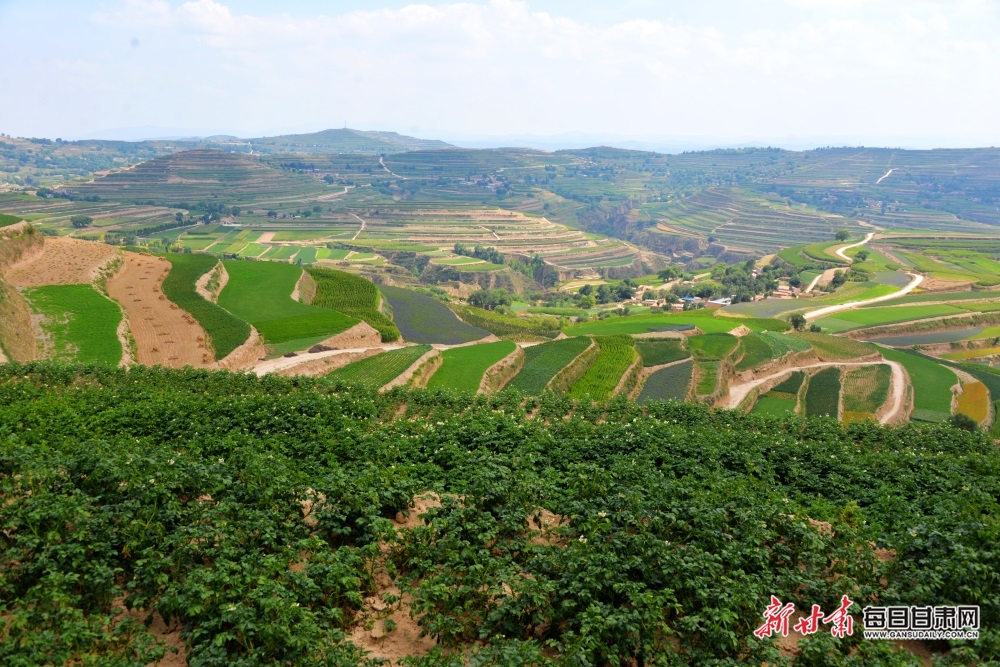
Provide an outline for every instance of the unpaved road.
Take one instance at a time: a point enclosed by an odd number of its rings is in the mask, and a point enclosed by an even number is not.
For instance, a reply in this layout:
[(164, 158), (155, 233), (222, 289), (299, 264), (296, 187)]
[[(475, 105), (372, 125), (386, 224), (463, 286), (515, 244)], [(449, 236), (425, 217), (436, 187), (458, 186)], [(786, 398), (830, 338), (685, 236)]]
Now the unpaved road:
[(891, 175), (894, 170), (894, 168), (890, 168), (884, 175), (877, 180), (875, 184), (877, 185), (881, 183), (884, 179)]
[(837, 269), (828, 269), (814, 278), (803, 292), (811, 292), (822, 279), (827, 285), (833, 278)]
[(352, 240), (356, 240), (360, 233), (365, 230), (366, 225), (366, 221), (359, 216), (353, 213), (349, 215), (351, 215), (361, 222), (361, 226), (354, 236), (353, 235)]
[(729, 399), (725, 407), (732, 409), (736, 408), (753, 389), (773, 379), (798, 370), (836, 366), (850, 367), (883, 364), (889, 365), (892, 370), (890, 386), (891, 398), (891, 408), (880, 418), (880, 423), (889, 423), (897, 419), (904, 406), (906, 391), (906, 373), (900, 363), (894, 361), (882, 360), (880, 361), (852, 362), (820, 362), (798, 367), (785, 369), (764, 377), (756, 379), (735, 387), (730, 387)]
[(397, 178), (404, 180), (406, 180), (406, 177), (399, 176), (390, 170), (385, 164), (382, 157), (379, 158), (379, 163), (386, 172)]
[(384, 346), (375, 346), (330, 350), (314, 353), (305, 353), (292, 357), (280, 357), (263, 361), (255, 365), (252, 369), (257, 376), (262, 376), (266, 374), (283, 370), (312, 361), (342, 354), (359, 353), (374, 349), (386, 351), (401, 349), (405, 345), (386, 345)]
[(859, 242), (841, 247), (836, 250), (835, 254), (849, 263), (853, 263), (852, 259), (846, 256), (845, 251), (852, 248), (862, 246), (870, 242), (874, 235), (874, 232), (869, 232), (863, 240)]
[(908, 272), (907, 275), (911, 276), (911, 282), (897, 292), (865, 300), (829, 306), (805, 313), (804, 316), (807, 321), (845, 310), (853, 309), (862, 306), (886, 301), (896, 299), (909, 293), (923, 281), (924, 276), (917, 274)]

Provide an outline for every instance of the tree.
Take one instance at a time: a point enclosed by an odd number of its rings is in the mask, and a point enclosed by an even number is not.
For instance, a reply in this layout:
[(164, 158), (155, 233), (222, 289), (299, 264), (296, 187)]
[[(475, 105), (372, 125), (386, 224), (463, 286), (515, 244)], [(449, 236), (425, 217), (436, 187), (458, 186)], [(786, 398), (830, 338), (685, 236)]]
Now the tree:
[(235, 217), (239, 216), (241, 212), (241, 208), (237, 206), (233, 206), (231, 209), (231, 215)]
[(500, 306), (509, 306), (512, 302), (509, 292), (506, 289), (500, 288), (489, 290), (479, 290), (471, 294), (468, 300), (470, 305), (487, 310), (492, 310)]
[(278, 216), (277, 212), (273, 210), (269, 210), (266, 214), (268, 218), (277, 218)]
[(176, 213), (175, 214), (175, 219), (178, 223), (183, 222), (184, 215), (183, 212), (178, 212)]
[(331, 184), (331, 185), (335, 182), (335, 178), (331, 175), (330, 174), (326, 174), (323, 178), (323, 179), (327, 184)]
[(823, 330), (822, 329), (818, 324), (813, 324), (809, 326), (809, 331), (815, 333), (819, 333)]
[(792, 315), (789, 319), (790, 324), (792, 325), (795, 330), (800, 331), (805, 327), (806, 321), (805, 317), (801, 314), (796, 313)]
[(835, 239), (839, 241), (847, 241), (850, 237), (850, 233), (847, 229), (842, 229), (837, 231), (835, 235)]
[(859, 261), (863, 262), (867, 260), (870, 255), (869, 250), (862, 249), (857, 252), (856, 257)]
[(956, 413), (949, 418), (948, 421), (954, 427), (971, 432), (975, 432), (979, 430), (979, 424), (972, 418), (967, 415), (960, 413)]
[(70, 219), (71, 224), (75, 228), (83, 228), (87, 227), (91, 225), (93, 221), (91, 217), (84, 215), (73, 215)]

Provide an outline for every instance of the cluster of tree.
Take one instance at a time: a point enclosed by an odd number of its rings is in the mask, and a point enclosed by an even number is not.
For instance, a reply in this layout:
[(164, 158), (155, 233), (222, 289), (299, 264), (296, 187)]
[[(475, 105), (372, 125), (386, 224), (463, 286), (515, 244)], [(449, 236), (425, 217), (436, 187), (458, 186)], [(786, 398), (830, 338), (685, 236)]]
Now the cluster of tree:
[(493, 247), (486, 247), (478, 245), (471, 249), (460, 243), (456, 243), (453, 248), (453, 252), (458, 255), (476, 258), (496, 264), (506, 264), (505, 259), (503, 254)]
[(501, 306), (510, 306), (512, 302), (511, 294), (505, 289), (501, 288), (495, 289), (479, 290), (471, 294), (468, 299), (469, 304), (476, 307), (487, 310), (493, 310)]
[(70, 222), (74, 228), (84, 228), (89, 226), (93, 223), (93, 219), (89, 216), (78, 214), (70, 217)]
[(619, 283), (612, 285), (604, 284), (598, 285), (596, 289), (591, 285), (584, 285), (579, 289), (578, 294), (582, 297), (593, 297), (594, 302), (598, 304), (604, 304), (622, 301), (632, 298), (638, 285), (630, 279), (625, 279)]

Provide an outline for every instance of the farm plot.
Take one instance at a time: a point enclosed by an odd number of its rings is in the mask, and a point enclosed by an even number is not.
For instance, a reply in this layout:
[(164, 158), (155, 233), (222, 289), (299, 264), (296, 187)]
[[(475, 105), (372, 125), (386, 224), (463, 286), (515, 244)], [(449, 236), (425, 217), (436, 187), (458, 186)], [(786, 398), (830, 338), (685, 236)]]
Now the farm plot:
[(189, 365), (196, 368), (208, 365), (213, 359), (207, 349), (205, 332), (193, 317), (168, 300), (161, 290), (163, 281), (171, 269), (171, 264), (164, 258), (125, 252), (124, 265), (107, 283), (108, 292), (125, 310), (136, 345), (137, 362), (149, 366), (160, 365), (180, 368)]
[(891, 368), (884, 364), (880, 364), (845, 370), (842, 379), (842, 388), (843, 416), (845, 424), (866, 419), (873, 419), (875, 414), (888, 398), (891, 379)]
[(475, 307), (449, 304), (450, 308), (465, 322), (475, 327), (483, 329), (503, 339), (521, 342), (534, 342), (557, 337), (561, 332), (556, 319), (551, 317), (520, 317), (489, 311)]
[(405, 340), (413, 342), (452, 345), (472, 342), (487, 337), (489, 332), (469, 325), (462, 321), (443, 303), (433, 298), (412, 290), (395, 287), (380, 287), (381, 291), (389, 301), (393, 311), (393, 319)]
[(685, 361), (680, 363), (655, 371), (647, 379), (637, 400), (641, 404), (656, 400), (684, 400), (687, 395), (691, 381), (693, 369), (693, 361)]
[(167, 298), (196, 319), (206, 333), (216, 360), (221, 360), (242, 344), (247, 341), (251, 333), (250, 325), (216, 304), (206, 300), (197, 293), (195, 286), (198, 279), (213, 268), (218, 262), (217, 258), (206, 255), (184, 254), (170, 253), (165, 257), (171, 264), (170, 272), (163, 281), (162, 288), (164, 294)]
[(98, 277), (101, 269), (116, 258), (118, 251), (115, 247), (101, 243), (61, 237), (45, 237), (42, 253), (28, 261), (18, 265), (8, 272), (6, 280), (9, 284), (19, 287), (31, 287), (49, 285), (86, 284), (90, 283)]
[(422, 356), (432, 348), (428, 345), (416, 345), (388, 351), (349, 364), (330, 373), (327, 377), (334, 380), (339, 380), (351, 385), (359, 385), (373, 389), (377, 389), (389, 383), (410, 367)]
[(398, 340), (401, 334), (395, 324), (379, 310), (381, 296), (375, 285), (370, 281), (347, 272), (315, 268), (309, 268), (308, 273), (315, 281), (317, 285), (316, 294), (312, 301), (313, 306), (334, 310), (367, 323), (379, 332), (382, 342), (389, 342)]
[(835, 315), (819, 319), (816, 323), (825, 331), (835, 333), (863, 327), (869, 327), (958, 314), (966, 312), (962, 307), (946, 304), (935, 304), (919, 306), (902, 306), (862, 309), (840, 312)]
[(688, 358), (691, 354), (685, 349), (683, 340), (673, 339), (640, 339), (635, 341), (635, 346), (643, 362), (644, 367), (656, 366)]
[(801, 371), (793, 371), (787, 378), (775, 386), (768, 392), (759, 398), (751, 412), (755, 414), (769, 416), (787, 416), (795, 413), (798, 406), (798, 393), (805, 379), (805, 373)]
[(927, 358), (904, 350), (885, 348), (881, 348), (881, 352), (886, 359), (899, 362), (907, 370), (914, 392), (914, 411), (912, 416), (914, 420), (937, 422), (944, 421), (951, 415), (952, 395), (951, 387), (957, 383), (956, 375), (950, 369)]
[(590, 339), (585, 337), (574, 337), (532, 346), (525, 349), (525, 361), (522, 369), (507, 386), (527, 395), (539, 395), (554, 376), (587, 348), (591, 343)]
[(431, 377), (427, 385), (427, 389), (450, 389), (464, 393), (476, 393), (487, 369), (513, 352), (517, 346), (512, 342), (504, 341), (474, 345), (449, 349), (442, 352), (442, 365)]
[(283, 263), (242, 261), (224, 261), (230, 279), (219, 296), (219, 305), (253, 325), (267, 342), (274, 346), (277, 353), (305, 348), (352, 327), (358, 320), (335, 311), (308, 305), (292, 300), (291, 295), (303, 271), (300, 267)]
[(811, 377), (808, 384), (805, 397), (805, 414), (810, 417), (827, 416), (838, 418), (839, 414), (839, 405), (841, 386), (841, 370), (836, 367), (829, 367), (822, 370)]
[(45, 357), (54, 360), (87, 363), (97, 362), (115, 365), (122, 360), (123, 348), (116, 332), (123, 316), (119, 306), (99, 293), (91, 284), (81, 285), (51, 285), (26, 289), (24, 295), (31, 308), (43, 318), (40, 325), (46, 337), (42, 346)]
[(688, 344), (697, 366), (697, 381), (695, 389), (696, 394), (700, 396), (710, 395), (715, 391), (719, 381), (718, 377), (722, 360), (729, 356), (739, 345), (739, 338), (722, 332), (689, 337)]
[(840, 361), (856, 359), (874, 354), (880, 351), (874, 346), (864, 342), (841, 337), (817, 333), (797, 332), (789, 336), (809, 344), (815, 349), (820, 358), (827, 361)]
[(728, 332), (743, 324), (752, 330), (784, 331), (790, 328), (788, 324), (779, 320), (750, 318), (732, 318), (714, 315), (716, 311), (698, 310), (678, 313), (614, 317), (603, 320), (574, 325), (564, 330), (568, 336), (589, 335), (637, 334), (671, 330), (687, 325), (696, 327), (706, 333), (717, 333)]
[(957, 413), (964, 414), (978, 422), (982, 423), (988, 418), (990, 411), (990, 396), (985, 384), (977, 381), (962, 384), (962, 393), (957, 396)]
[(573, 398), (601, 401), (609, 399), (626, 371), (636, 359), (637, 355), (632, 338), (627, 335), (622, 334), (611, 336), (599, 336), (594, 339), (600, 350), (599, 355), (579, 380), (570, 388), (568, 395)]

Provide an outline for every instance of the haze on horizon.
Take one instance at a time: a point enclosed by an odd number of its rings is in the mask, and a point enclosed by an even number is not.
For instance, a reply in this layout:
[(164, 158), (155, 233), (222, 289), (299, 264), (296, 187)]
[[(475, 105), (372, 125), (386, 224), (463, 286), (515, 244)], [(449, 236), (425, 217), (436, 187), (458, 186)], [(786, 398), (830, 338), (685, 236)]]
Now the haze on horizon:
[(550, 0), (410, 3), (398, 0), (283, 3), (279, 12), (262, 0), (118, 0), (38, 3), (25, 0), (1, 0), (0, 84), (6, 102), (0, 109), (0, 132), (17, 136), (130, 139), (224, 133), (248, 137), (343, 127), (392, 131), (467, 145), (533, 145), (551, 148), (609, 143), (665, 150), (765, 144), (798, 149), (823, 145), (876, 145), (920, 148), (1000, 145), (996, 106), (1000, 99), (1000, 3), (996, 0), (763, 0), (751, 3), (716, 0), (694, 3), (625, 0), (614, 5)]

